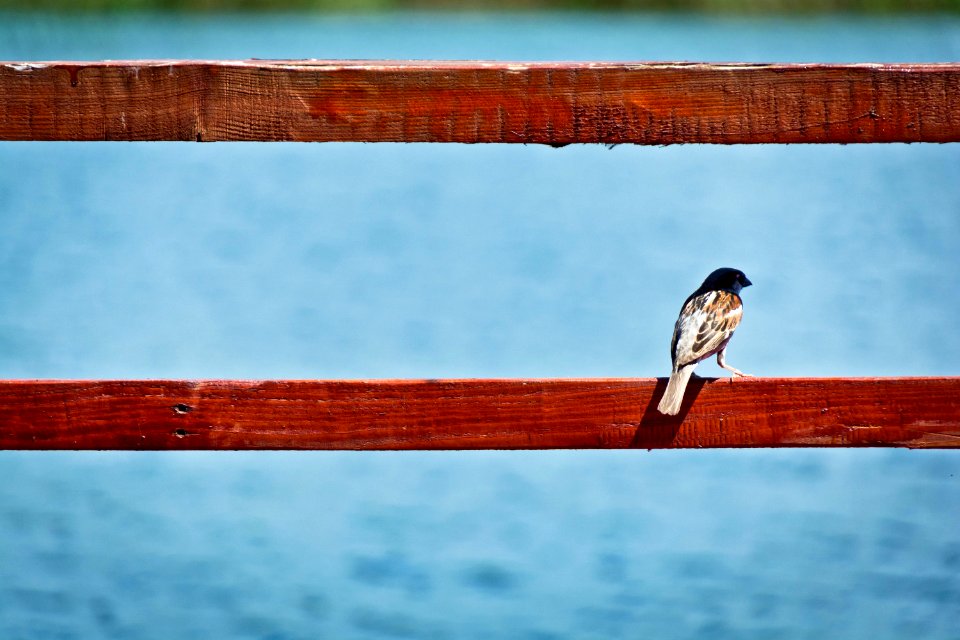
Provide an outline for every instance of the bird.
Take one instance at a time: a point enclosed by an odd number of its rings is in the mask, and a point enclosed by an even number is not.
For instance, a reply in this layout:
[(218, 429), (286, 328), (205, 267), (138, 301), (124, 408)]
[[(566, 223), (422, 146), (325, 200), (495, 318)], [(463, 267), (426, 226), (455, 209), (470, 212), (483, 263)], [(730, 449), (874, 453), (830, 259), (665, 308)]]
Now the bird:
[(701, 285), (685, 300), (675, 325), (671, 345), (672, 372), (666, 389), (657, 409), (664, 415), (676, 415), (680, 410), (686, 386), (698, 363), (715, 354), (719, 366), (732, 372), (735, 377), (752, 377), (727, 364), (725, 360), (725, 349), (742, 317), (743, 305), (740, 293), (743, 288), (753, 284), (741, 270), (730, 268), (719, 268), (708, 275)]

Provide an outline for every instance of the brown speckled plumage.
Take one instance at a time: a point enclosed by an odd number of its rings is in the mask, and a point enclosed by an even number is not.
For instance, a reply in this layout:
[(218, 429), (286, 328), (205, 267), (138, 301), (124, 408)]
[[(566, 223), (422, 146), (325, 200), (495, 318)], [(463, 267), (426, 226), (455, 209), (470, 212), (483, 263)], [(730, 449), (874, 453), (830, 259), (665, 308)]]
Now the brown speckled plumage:
[[(682, 310), (676, 326), (671, 346), (671, 350), (675, 367), (701, 361), (717, 352), (732, 335), (742, 319), (742, 301), (739, 295), (724, 290), (700, 295), (689, 300)], [(701, 320), (694, 339), (688, 350), (681, 354), (677, 354), (677, 345), (681, 330), (681, 319), (686, 317)]]

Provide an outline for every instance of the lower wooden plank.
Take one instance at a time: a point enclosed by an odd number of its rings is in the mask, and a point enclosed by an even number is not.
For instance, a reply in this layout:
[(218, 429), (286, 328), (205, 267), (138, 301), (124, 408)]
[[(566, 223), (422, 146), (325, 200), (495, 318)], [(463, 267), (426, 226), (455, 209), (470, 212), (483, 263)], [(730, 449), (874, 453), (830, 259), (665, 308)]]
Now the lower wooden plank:
[(284, 60), (163, 60), (89, 62), (0, 62), (0, 140), (348, 141), (385, 142), (537, 143), (559, 146), (574, 143), (639, 144), (714, 143), (725, 144), (768, 143), (960, 142), (960, 64), (728, 64), (682, 63)]
[(655, 407), (665, 387), (665, 379), (574, 379), (351, 381), (0, 381), (0, 449), (112, 449), (116, 450), (255, 449), (352, 449), (356, 450), (463, 449), (802, 447), (890, 446), (924, 448), (960, 447), (960, 378), (789, 379), (693, 379), (679, 416), (662, 416)]

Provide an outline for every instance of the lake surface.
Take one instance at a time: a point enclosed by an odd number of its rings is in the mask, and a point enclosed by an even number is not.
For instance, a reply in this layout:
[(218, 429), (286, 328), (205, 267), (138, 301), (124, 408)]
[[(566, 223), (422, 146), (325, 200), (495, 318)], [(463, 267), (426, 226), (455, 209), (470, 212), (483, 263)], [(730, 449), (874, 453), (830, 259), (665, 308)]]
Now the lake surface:
[[(798, 146), (640, 148), (358, 144), (0, 143), (0, 378), (290, 378), (652, 376), (668, 373), (670, 331), (681, 301), (715, 266), (739, 266), (756, 285), (745, 292), (746, 317), (727, 353), (730, 364), (758, 375), (957, 375), (960, 371), (960, 145)], [(513, 638), (960, 638), (960, 456), (951, 452), (762, 450), (701, 452), (250, 453), (0, 453), (0, 637)], [(0, 60), (162, 58), (431, 58), (881, 62), (960, 60), (960, 20), (948, 17), (884, 20), (521, 15), (98, 17), (0, 14)], [(699, 374), (720, 375), (715, 363), (703, 363)]]

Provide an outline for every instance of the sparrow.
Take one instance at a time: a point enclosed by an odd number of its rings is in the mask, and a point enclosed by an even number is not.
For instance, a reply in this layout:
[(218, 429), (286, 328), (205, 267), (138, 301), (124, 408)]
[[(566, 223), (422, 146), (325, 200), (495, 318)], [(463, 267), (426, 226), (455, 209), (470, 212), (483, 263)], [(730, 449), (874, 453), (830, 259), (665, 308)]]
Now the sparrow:
[(700, 287), (685, 300), (675, 325), (671, 345), (672, 373), (657, 410), (666, 415), (677, 415), (681, 406), (685, 389), (690, 378), (699, 362), (715, 354), (719, 366), (732, 372), (735, 377), (751, 377), (725, 363), (725, 349), (742, 317), (742, 301), (740, 295), (741, 289), (752, 284), (742, 271), (730, 268), (721, 268), (712, 272), (704, 281)]

